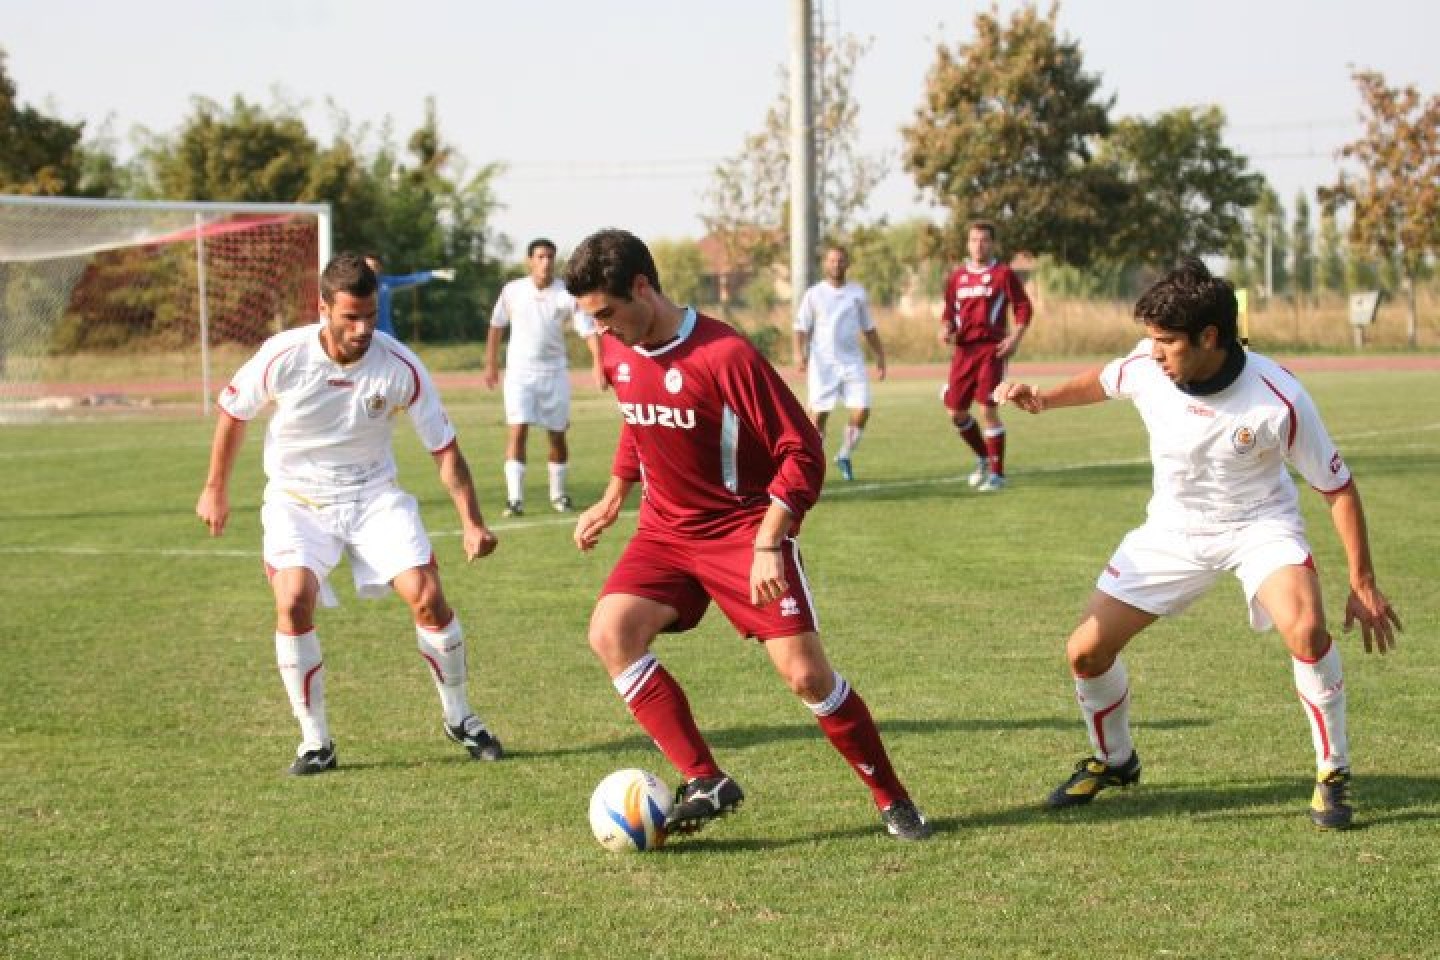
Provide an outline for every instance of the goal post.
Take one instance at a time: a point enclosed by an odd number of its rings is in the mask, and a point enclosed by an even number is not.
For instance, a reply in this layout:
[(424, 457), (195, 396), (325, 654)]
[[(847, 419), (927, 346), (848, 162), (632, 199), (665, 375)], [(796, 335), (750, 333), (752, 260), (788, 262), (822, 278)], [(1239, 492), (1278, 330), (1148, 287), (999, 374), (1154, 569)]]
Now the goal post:
[(331, 218), (329, 204), (178, 202), (0, 196), (0, 420), (134, 409), (211, 409), (217, 368), (222, 376), (272, 333), (315, 320), (319, 271), (331, 256)]

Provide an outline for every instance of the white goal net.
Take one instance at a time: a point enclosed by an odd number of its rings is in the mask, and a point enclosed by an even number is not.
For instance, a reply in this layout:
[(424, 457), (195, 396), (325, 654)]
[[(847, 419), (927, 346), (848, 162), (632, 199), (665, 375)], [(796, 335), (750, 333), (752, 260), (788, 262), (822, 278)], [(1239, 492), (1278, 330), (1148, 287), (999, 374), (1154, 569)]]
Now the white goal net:
[(314, 320), (317, 313), (319, 269), (330, 253), (329, 205), (177, 203), (0, 196), (0, 420), (133, 409), (209, 410), (216, 376), (227, 376), (267, 335)]

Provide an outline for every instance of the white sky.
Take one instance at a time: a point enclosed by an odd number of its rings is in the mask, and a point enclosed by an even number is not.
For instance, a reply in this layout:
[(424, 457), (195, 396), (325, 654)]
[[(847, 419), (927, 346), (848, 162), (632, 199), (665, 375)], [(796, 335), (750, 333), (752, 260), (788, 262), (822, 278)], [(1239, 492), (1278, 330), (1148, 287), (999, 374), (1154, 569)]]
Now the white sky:
[[(421, 122), (425, 96), (435, 96), (443, 135), (475, 165), (500, 160), (498, 228), (518, 246), (542, 233), (568, 250), (594, 228), (620, 225), (649, 238), (700, 235), (701, 196), (716, 162), (736, 153), (781, 89), (778, 72), (788, 52), (789, 0), (551, 0), (541, 3), (447, 0), (128, 0), (0, 0), (1, 42), (22, 100), (98, 130), (107, 120), (125, 152), (134, 127), (167, 134), (177, 129), (197, 94), (227, 103), (236, 94), (269, 106), (275, 93), (298, 104), (322, 143), (331, 137), (326, 101), (333, 101), (358, 125), (391, 119), (399, 142)], [(1327, 0), (1212, 0), (1202, 3), (1155, 0), (1068, 0), (1059, 19), (1116, 102), (1112, 116), (1150, 114), (1177, 106), (1216, 103), (1228, 113), (1228, 141), (1266, 175), (1289, 208), (1296, 193), (1335, 179), (1337, 149), (1360, 132), (1351, 66), (1380, 70), (1392, 85), (1411, 84), (1428, 94), (1440, 90), (1440, 5), (1430, 0), (1375, 0), (1359, 5)], [(967, 40), (978, 3), (959, 0), (815, 0), (831, 29), (874, 39), (855, 76), (864, 149), (889, 155), (891, 174), (873, 196), (868, 213), (898, 219), (925, 211), (900, 163), (900, 128), (914, 117), (937, 43)]]

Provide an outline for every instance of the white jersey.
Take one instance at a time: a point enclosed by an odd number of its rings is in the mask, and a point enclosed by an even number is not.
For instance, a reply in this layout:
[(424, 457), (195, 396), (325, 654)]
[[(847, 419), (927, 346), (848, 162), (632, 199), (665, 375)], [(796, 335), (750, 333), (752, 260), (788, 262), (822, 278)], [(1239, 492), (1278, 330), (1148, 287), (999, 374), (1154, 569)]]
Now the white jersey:
[(395, 338), (377, 331), (362, 359), (345, 367), (330, 358), (320, 340), (321, 323), (273, 335), (242, 367), (217, 399), (222, 411), (238, 420), (250, 421), (272, 402), (276, 405), (265, 438), (264, 467), (267, 476), (266, 501), (285, 498), (323, 504), (359, 501), (395, 484), (397, 469), (393, 454), (392, 419), (402, 411), (407, 412), (424, 446), (435, 453), (455, 442), (455, 434), (431, 378), (420, 360)]
[(1266, 356), (1247, 352), (1244, 368), (1234, 383), (1211, 396), (1193, 396), (1177, 388), (1151, 356), (1151, 340), (1142, 340), (1128, 356), (1111, 361), (1101, 371), (1100, 382), (1107, 395), (1133, 400), (1150, 435), (1150, 451), (1154, 466), (1153, 494), (1147, 509), (1148, 522), (1171, 529), (1193, 532), (1217, 531), (1267, 518), (1300, 524), (1297, 493), (1284, 464), (1288, 462), (1312, 486), (1322, 493), (1336, 492), (1350, 484), (1350, 472), (1326, 430), (1309, 395), (1294, 376)]
[(850, 281), (837, 288), (828, 282), (821, 282), (810, 287), (803, 296), (794, 324), (794, 330), (809, 334), (810, 361), (828, 365), (864, 365), (864, 356), (860, 341), (862, 333), (872, 331), (876, 328), (869, 311), (866, 292), (860, 284)]
[(547, 288), (539, 289), (528, 276), (508, 282), (503, 288), (492, 313), (491, 326), (511, 329), (505, 369), (530, 373), (551, 373), (569, 369), (565, 341), (565, 326), (568, 320), (578, 336), (588, 337), (597, 333), (593, 319), (579, 309), (575, 299), (557, 279)]

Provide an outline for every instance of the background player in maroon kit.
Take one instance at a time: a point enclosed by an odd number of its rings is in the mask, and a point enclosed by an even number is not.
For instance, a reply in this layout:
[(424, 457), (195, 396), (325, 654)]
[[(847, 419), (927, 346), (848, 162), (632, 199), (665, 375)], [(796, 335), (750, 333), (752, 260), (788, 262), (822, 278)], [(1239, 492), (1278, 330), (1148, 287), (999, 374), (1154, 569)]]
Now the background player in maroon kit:
[(795, 539), (802, 517), (818, 498), (825, 472), (821, 439), (796, 398), (770, 364), (734, 329), (665, 298), (653, 259), (642, 241), (623, 230), (604, 230), (585, 239), (567, 263), (564, 282), (602, 334), (602, 359), (624, 418), (609, 485), (599, 501), (580, 516), (573, 536), (580, 550), (589, 550), (615, 521), (633, 484), (645, 484), (638, 529), (602, 589), (590, 623), (589, 642), (637, 721), (685, 778), (666, 829), (686, 833), (739, 806), (745, 794), (718, 765), (697, 727), (682, 688), (650, 651), (657, 634), (694, 628), (713, 599), (737, 630), (762, 642), (782, 679), (809, 706), (829, 740), (870, 788), (888, 833), (906, 841), (924, 839), (932, 831), (894, 772), (866, 703), (829, 663), (817, 632), (817, 617)]
[[(1004, 489), (1005, 429), (991, 394), (1003, 379), (1007, 360), (1017, 351), (1032, 316), (1032, 306), (1017, 274), (994, 257), (995, 226), (986, 220), (970, 223), (967, 234), (968, 260), (952, 272), (946, 282), (940, 339), (954, 347), (948, 382), (942, 397), (958, 433), (976, 455), (978, 464), (968, 480), (971, 486), (985, 493)], [(984, 427), (983, 436), (970, 412), (970, 405), (978, 400)], [(1007, 307), (1014, 313), (1015, 329), (1009, 332), (1006, 314)]]

